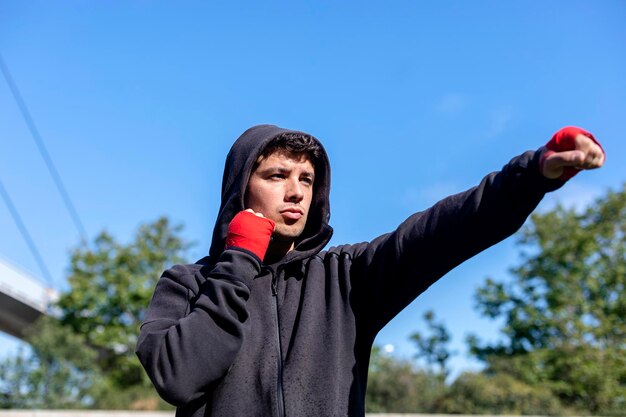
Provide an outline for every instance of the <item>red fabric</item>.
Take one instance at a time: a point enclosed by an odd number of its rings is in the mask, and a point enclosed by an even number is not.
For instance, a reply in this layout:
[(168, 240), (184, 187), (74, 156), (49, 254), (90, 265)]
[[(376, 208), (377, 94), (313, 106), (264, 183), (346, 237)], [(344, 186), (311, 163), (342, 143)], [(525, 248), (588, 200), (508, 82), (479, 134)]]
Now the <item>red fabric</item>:
[(263, 260), (269, 245), (270, 239), (275, 226), (275, 222), (266, 218), (257, 216), (249, 211), (241, 211), (231, 221), (227, 232), (226, 243), (226, 248), (237, 247), (249, 250)]
[[(575, 139), (578, 134), (582, 134), (593, 140), (601, 149), (604, 154), (604, 150), (600, 144), (591, 133), (581, 128), (573, 126), (569, 126), (561, 129), (555, 133), (549, 142), (545, 145), (548, 150), (542, 156), (540, 163), (540, 169), (543, 173), (543, 163), (547, 157), (556, 152), (575, 150)], [(573, 167), (564, 167), (563, 173), (559, 179), (564, 180), (568, 180), (580, 172), (580, 169)]]

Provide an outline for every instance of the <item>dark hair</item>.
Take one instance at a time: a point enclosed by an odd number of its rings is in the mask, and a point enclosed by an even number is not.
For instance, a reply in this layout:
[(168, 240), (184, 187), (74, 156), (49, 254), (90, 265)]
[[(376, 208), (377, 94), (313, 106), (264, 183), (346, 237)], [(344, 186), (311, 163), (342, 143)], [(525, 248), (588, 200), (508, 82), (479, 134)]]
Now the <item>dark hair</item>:
[(306, 155), (310, 160), (314, 168), (318, 168), (323, 155), (322, 147), (316, 139), (308, 134), (296, 132), (287, 132), (279, 135), (269, 141), (259, 156), (253, 170), (256, 168), (261, 160), (276, 152), (284, 152), (297, 155)]

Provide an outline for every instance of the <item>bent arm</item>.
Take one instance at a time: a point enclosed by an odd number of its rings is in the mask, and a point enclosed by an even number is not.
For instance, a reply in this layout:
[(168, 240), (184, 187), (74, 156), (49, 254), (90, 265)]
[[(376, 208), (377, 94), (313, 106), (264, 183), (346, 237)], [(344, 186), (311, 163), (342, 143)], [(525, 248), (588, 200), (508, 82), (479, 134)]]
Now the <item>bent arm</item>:
[(355, 254), (352, 266), (353, 284), (361, 306), (362, 321), (373, 337), (385, 324), (438, 279), (465, 260), (509, 236), (521, 227), (527, 217), (538, 204), (546, 192), (559, 188), (565, 182), (545, 178), (539, 171), (540, 152), (526, 152), (510, 161), (501, 171), (492, 173), (483, 178), (479, 185), (461, 193), (447, 197), (425, 211), (412, 215), (393, 232), (375, 239)]
[(205, 394), (210, 384), (224, 376), (233, 362), (248, 331), (248, 312), (245, 306), (250, 294), (248, 283), (260, 272), (260, 260), (246, 251), (231, 249), (223, 252), (219, 260), (208, 274), (202, 269), (191, 269), (179, 266), (165, 272), (158, 283), (139, 336), (136, 352), (142, 364), (162, 398), (177, 406), (183, 405)]

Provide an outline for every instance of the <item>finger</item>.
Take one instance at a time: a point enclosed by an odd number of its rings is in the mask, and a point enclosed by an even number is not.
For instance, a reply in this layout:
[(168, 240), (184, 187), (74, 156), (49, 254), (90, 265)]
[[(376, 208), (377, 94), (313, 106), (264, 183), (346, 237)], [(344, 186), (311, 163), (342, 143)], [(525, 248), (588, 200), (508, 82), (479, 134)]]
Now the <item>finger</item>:
[(591, 155), (591, 164), (595, 167), (600, 167), (604, 164), (605, 160), (605, 155), (601, 148), (598, 146), (594, 144), (594, 147), (590, 153)]
[(567, 151), (553, 153), (545, 159), (544, 166), (549, 169), (555, 169), (570, 166), (574, 167), (579, 166), (584, 162), (586, 158), (586, 154), (584, 152), (577, 150)]
[(577, 168), (586, 169), (593, 169), (601, 167), (603, 165), (605, 157), (604, 153), (600, 147), (596, 144), (592, 142), (588, 142), (579, 147), (576, 148), (581, 151), (585, 154), (584, 161)]
[(593, 154), (591, 153), (587, 155), (587, 156), (581, 167), (585, 169), (593, 169), (600, 168), (604, 163), (604, 154)]
[(581, 151), (585, 154), (585, 158), (579, 167), (586, 169), (590, 169), (597, 168), (603, 165), (605, 156), (604, 152), (597, 142), (583, 134), (578, 134), (575, 139), (575, 149)]
[[(547, 178), (552, 179), (563, 178), (563, 176), (567, 175), (568, 178), (576, 174), (571, 170), (577, 170), (577, 164), (582, 162), (584, 158), (584, 154), (579, 151), (570, 151), (556, 152), (548, 150), (544, 155), (542, 164), (541, 165), (542, 174)], [(566, 174), (566, 170), (569, 172)]]

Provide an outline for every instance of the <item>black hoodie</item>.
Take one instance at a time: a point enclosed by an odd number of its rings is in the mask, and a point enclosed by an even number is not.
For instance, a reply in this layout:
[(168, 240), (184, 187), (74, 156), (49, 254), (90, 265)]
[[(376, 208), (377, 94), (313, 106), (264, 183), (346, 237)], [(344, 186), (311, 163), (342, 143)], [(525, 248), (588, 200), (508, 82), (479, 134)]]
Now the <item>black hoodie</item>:
[(176, 266), (165, 272), (158, 283), (139, 337), (137, 354), (160, 395), (167, 401), (177, 406), (177, 416), (290, 416), (363, 416), (368, 365), (371, 347), (377, 332), (399, 312), (440, 277), (466, 259), (508, 236), (518, 229), (546, 192), (558, 188), (563, 182), (543, 178), (538, 169), (539, 152), (528, 152), (514, 159), (499, 172), (490, 174), (476, 187), (444, 199), (429, 209), (411, 216), (394, 231), (367, 242), (322, 250), (332, 235), (329, 220), (330, 169), (325, 152), (316, 170), (313, 198), (306, 227), (294, 249), (279, 262), (267, 266), (251, 253), (236, 248), (224, 250), (226, 231), (233, 216), (244, 209), (244, 193), (255, 161), (270, 140), (288, 130), (269, 125), (250, 128), (236, 141), (227, 157), (222, 186), (222, 200), (209, 255), (192, 265)]

